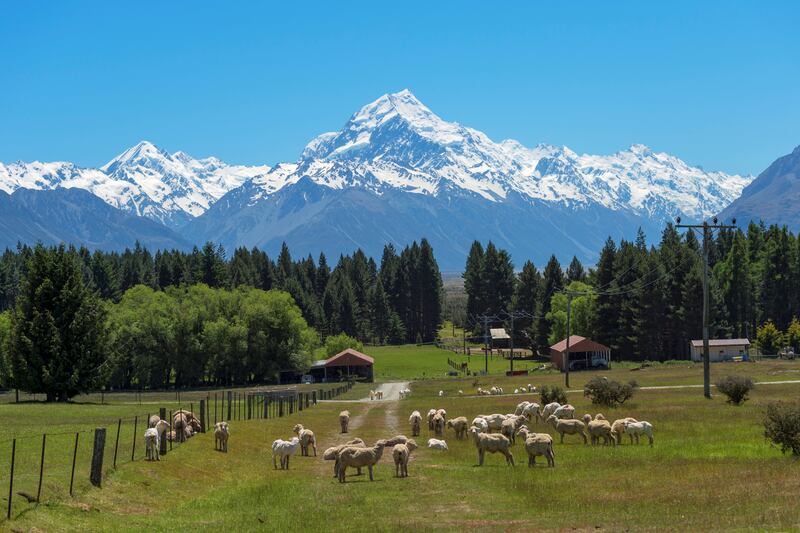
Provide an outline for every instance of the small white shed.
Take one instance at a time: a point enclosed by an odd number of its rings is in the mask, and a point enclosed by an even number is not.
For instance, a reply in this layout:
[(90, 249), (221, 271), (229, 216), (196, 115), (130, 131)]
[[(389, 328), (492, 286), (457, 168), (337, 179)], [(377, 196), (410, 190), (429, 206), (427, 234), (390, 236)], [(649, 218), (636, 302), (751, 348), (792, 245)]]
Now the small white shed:
[[(717, 362), (731, 359), (734, 357), (740, 357), (748, 354), (750, 345), (749, 339), (709, 339), (709, 357), (711, 362)], [(703, 340), (691, 340), (691, 359), (696, 362), (702, 361), (703, 357)]]

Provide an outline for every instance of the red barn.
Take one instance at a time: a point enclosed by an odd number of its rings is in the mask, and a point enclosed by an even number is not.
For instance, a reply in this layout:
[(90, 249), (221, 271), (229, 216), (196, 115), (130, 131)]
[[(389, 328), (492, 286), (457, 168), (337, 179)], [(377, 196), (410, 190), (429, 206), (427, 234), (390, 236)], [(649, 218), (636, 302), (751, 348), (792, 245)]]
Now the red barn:
[[(570, 353), (569, 358), (570, 370), (576, 370), (598, 368), (608, 368), (611, 357), (611, 352), (610, 348), (601, 344), (584, 337), (576, 335), (570, 336)], [(563, 371), (566, 352), (566, 338), (550, 347), (551, 362), (553, 366)]]

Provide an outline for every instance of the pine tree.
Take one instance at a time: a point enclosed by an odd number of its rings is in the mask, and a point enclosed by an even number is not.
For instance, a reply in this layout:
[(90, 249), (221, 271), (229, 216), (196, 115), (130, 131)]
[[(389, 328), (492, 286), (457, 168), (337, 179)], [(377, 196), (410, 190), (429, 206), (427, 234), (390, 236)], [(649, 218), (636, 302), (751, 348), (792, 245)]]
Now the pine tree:
[(715, 267), (715, 277), (719, 277), (734, 337), (745, 338), (755, 320), (754, 311), (754, 302), (752, 280), (746, 240), (744, 234), (738, 230), (733, 236), (732, 242), (726, 258)]
[(538, 312), (539, 317), (537, 321), (536, 332), (536, 343), (540, 352), (544, 353), (548, 353), (551, 324), (550, 320), (545, 317), (549, 313), (551, 308), (551, 298), (557, 292), (563, 289), (564, 285), (564, 276), (560, 264), (554, 254), (552, 255), (547, 264), (544, 270), (543, 277), (543, 294)]
[[(529, 314), (534, 317), (539, 305), (539, 301), (542, 283), (542, 277), (535, 266), (531, 261), (526, 261), (519, 275), (513, 301), (513, 309), (516, 311), (521, 311)], [(515, 346), (522, 346), (529, 345), (531, 340), (535, 338), (535, 332), (533, 326), (534, 322), (533, 318), (522, 317), (515, 322)]]
[(654, 249), (648, 253), (646, 259), (639, 268), (640, 278), (636, 292), (637, 312), (634, 325), (636, 338), (635, 359), (661, 360), (664, 356), (664, 340), (662, 334), (662, 323), (664, 308), (663, 268), (660, 263), (658, 255)]
[(370, 318), (372, 335), (378, 344), (383, 344), (388, 334), (391, 323), (391, 316), (392, 312), (389, 306), (389, 302), (380, 280), (378, 280), (370, 291), (370, 303), (369, 307), (370, 311)]
[(567, 271), (567, 283), (575, 281), (582, 282), (586, 282), (586, 273), (582, 264), (575, 255), (573, 257)]
[(617, 310), (614, 306), (610, 292), (614, 279), (614, 274), (616, 251), (616, 245), (609, 236), (601, 252), (596, 271), (596, 311), (594, 340), (607, 346), (612, 346), (617, 328)]
[(417, 267), (417, 282), (420, 288), (421, 305), (420, 310), (420, 332), (423, 342), (432, 342), (437, 336), (442, 316), (442, 278), (432, 248), (427, 240), (423, 238), (420, 243), (419, 260)]
[(464, 288), (467, 295), (467, 314), (471, 317), (484, 313), (487, 309), (484, 299), (483, 276), (484, 251), (480, 241), (474, 241), (471, 247), (466, 263), (465, 269), (462, 276), (464, 280)]
[(508, 310), (514, 291), (514, 271), (509, 254), (504, 250), (498, 250), (491, 241), (487, 245), (483, 258), (480, 283), (482, 295), (482, 303), (491, 314), (502, 314)]

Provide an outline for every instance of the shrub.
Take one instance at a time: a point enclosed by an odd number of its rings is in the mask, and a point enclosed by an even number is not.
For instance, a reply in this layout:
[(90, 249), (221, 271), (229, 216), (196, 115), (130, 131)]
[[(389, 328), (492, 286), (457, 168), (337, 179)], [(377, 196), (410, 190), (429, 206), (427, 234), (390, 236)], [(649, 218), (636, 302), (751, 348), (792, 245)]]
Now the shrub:
[(558, 402), (562, 405), (568, 403), (566, 392), (561, 387), (555, 386), (551, 387), (543, 386), (540, 392), (540, 397), (542, 405), (554, 402)]
[(774, 444), (780, 447), (783, 453), (791, 452), (794, 456), (800, 456), (800, 403), (796, 402), (792, 403), (786, 402), (773, 402), (768, 404), (764, 421), (765, 433), (765, 437)]
[(623, 384), (614, 380), (610, 380), (606, 377), (596, 376), (589, 380), (584, 387), (584, 395), (591, 398), (592, 403), (609, 407), (615, 407), (621, 405), (633, 396), (635, 390), (639, 385), (633, 380), (626, 384)]
[(330, 357), (337, 354), (346, 349), (351, 348), (359, 351), (363, 351), (363, 344), (359, 341), (343, 333), (341, 334), (327, 337), (325, 341), (325, 351), (327, 356)]
[(753, 380), (748, 377), (736, 375), (731, 375), (722, 378), (716, 382), (716, 388), (723, 394), (728, 397), (728, 402), (735, 405), (739, 405), (748, 399), (747, 395), (755, 386)]

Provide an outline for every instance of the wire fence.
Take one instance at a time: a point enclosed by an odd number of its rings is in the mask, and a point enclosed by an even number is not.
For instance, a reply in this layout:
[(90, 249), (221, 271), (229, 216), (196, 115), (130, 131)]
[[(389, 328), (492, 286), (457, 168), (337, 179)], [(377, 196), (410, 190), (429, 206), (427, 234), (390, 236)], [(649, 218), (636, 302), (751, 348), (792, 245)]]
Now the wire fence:
[(5, 507), (3, 515), (9, 519), (27, 509), (30, 504), (66, 498), (87, 489), (92, 485), (102, 487), (102, 481), (112, 471), (128, 463), (147, 459), (143, 436), (151, 416), (156, 415), (172, 423), (161, 442), (160, 454), (168, 454), (191, 440), (191, 436), (175, 430), (174, 420), (178, 410), (191, 413), (190, 417), (198, 421), (200, 432), (213, 431), (214, 424), (220, 421), (252, 420), (278, 418), (309, 408), (321, 400), (332, 399), (350, 390), (352, 382), (337, 386), (317, 389), (271, 388), (209, 392), (173, 409), (158, 407), (112, 421), (106, 419), (98, 427), (79, 430), (22, 435), (0, 439), (0, 494)]

